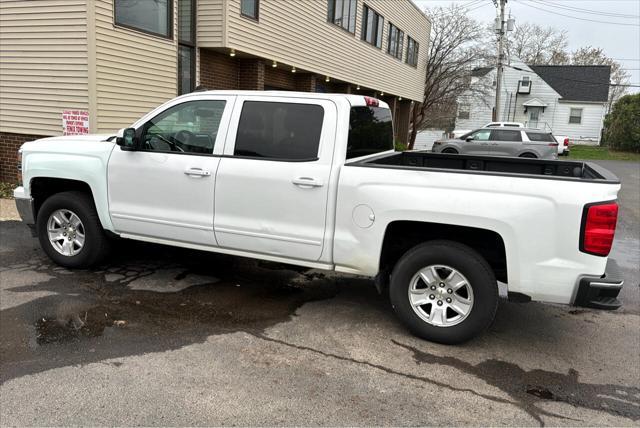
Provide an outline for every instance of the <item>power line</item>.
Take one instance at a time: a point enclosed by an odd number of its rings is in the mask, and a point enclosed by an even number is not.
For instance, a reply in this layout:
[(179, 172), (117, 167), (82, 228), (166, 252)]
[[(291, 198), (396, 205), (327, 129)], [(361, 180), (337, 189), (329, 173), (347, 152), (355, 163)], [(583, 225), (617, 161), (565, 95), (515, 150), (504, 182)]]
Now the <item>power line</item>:
[(538, 1), (532, 0), (536, 3), (543, 3), (551, 7), (580, 13), (598, 15), (604, 16), (621, 18), (628, 19), (640, 19), (640, 15), (626, 14), (615, 13), (611, 12), (599, 11), (591, 9), (580, 8), (575, 6), (568, 6), (566, 3), (562, 5), (554, 3), (549, 0), (542, 0)]
[[(617, 22), (596, 20), (578, 17), (571, 15), (565, 14), (555, 11), (542, 8), (536, 4), (536, 6), (522, 1), (518, 3), (534, 9), (543, 11), (551, 14), (558, 15), (574, 19), (579, 20), (598, 23), (605, 24), (610, 24), (614, 25), (627, 26), (640, 27), (640, 24), (623, 23)], [(530, 1), (536, 1), (532, 0)]]

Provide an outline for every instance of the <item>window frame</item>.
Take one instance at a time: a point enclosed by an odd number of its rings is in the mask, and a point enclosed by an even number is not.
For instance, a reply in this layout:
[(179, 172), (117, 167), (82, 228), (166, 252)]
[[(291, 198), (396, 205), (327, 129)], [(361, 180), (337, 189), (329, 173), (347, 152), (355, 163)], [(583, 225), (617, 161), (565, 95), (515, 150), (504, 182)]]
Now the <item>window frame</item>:
[[(403, 61), (404, 39), (405, 33), (398, 27), (391, 22), (389, 22), (388, 30), (387, 45), (386, 53), (398, 60)], [(398, 35), (395, 41), (395, 47), (394, 52), (391, 52), (391, 40), (393, 33), (393, 29), (397, 30), (396, 34)]]
[[(181, 95), (193, 92), (196, 86), (196, 37), (197, 31), (196, 27), (197, 23), (196, 17), (197, 11), (197, 0), (174, 0), (178, 2), (183, 1), (191, 1), (190, 31), (191, 41), (180, 39), (180, 10), (179, 3), (177, 10), (178, 14), (177, 19), (178, 24), (177, 37), (178, 46), (177, 49), (177, 80), (176, 91), (178, 95)], [(185, 48), (191, 50), (191, 59), (190, 63), (191, 71), (191, 86), (189, 92), (180, 93), (181, 76), (182, 68), (180, 60), (180, 48)]]
[(339, 0), (327, 0), (327, 22), (355, 36), (357, 24), (358, 6), (358, 0), (343, 0), (350, 2), (349, 13), (351, 13), (351, 4), (355, 5), (353, 13), (354, 14), (353, 25), (353, 31), (349, 30), (349, 24), (351, 21), (351, 14), (347, 22), (347, 27), (335, 23), (336, 2)]
[[(583, 112), (584, 108), (574, 108), (570, 107), (568, 122), (568, 124), (577, 125), (581, 125), (582, 123)], [(574, 110), (580, 111), (579, 112), (579, 116), (576, 116), (572, 114)], [(572, 122), (572, 118), (574, 118), (576, 117), (578, 118), (578, 122)]]
[[(218, 137), (225, 138), (228, 128), (229, 117), (233, 108), (235, 100), (226, 97), (224, 98), (205, 98), (187, 99), (168, 106), (160, 111), (155, 110), (146, 115), (133, 125), (136, 131), (135, 134), (137, 140), (137, 144), (134, 150), (138, 152), (153, 153), (158, 153), (195, 156), (216, 157), (221, 157), (220, 153), (216, 153), (216, 148), (218, 144)], [(215, 140), (213, 142), (212, 153), (204, 153), (181, 151), (163, 151), (146, 149), (142, 147), (142, 138), (149, 122), (177, 107), (196, 102), (223, 102), (224, 106), (219, 122)]]
[(167, 25), (168, 33), (167, 35), (136, 27), (132, 25), (120, 23), (117, 20), (116, 8), (117, 8), (117, 0), (113, 0), (112, 4), (113, 6), (113, 25), (117, 28), (121, 28), (138, 32), (148, 35), (160, 38), (167, 40), (174, 40), (174, 28), (173, 24), (174, 20), (174, 2), (179, 0), (167, 0)]
[[(406, 52), (405, 63), (417, 69), (418, 62), (419, 48), (419, 43), (414, 39), (407, 34), (407, 41)], [(413, 48), (412, 52), (413, 56), (413, 62), (409, 62), (410, 55), (409, 55), (411, 44), (413, 41)]]
[[(368, 5), (365, 3), (363, 6), (362, 22), (361, 29), (361, 40), (374, 47), (381, 50), (384, 41), (383, 37), (384, 29), (384, 17)], [(375, 19), (374, 28), (372, 33), (373, 41), (367, 40), (368, 20), (368, 14), (369, 12), (373, 14)], [(380, 41), (380, 45), (378, 47), (378, 40)], [(379, 28), (381, 30), (379, 35), (378, 32)]]
[[(327, 122), (327, 118), (330, 117), (330, 113), (327, 109), (326, 103), (304, 102), (300, 102), (296, 99), (288, 98), (272, 98), (252, 97), (237, 101), (236, 106), (237, 114), (234, 113), (235, 118), (232, 120), (233, 124), (231, 126), (235, 128), (235, 134), (231, 136), (233, 139), (233, 143), (225, 145), (225, 152), (223, 157), (264, 161), (286, 162), (291, 163), (314, 162), (321, 160), (321, 152), (323, 141), (326, 137), (325, 135)], [(244, 155), (236, 155), (237, 143), (244, 108), (247, 103), (256, 103), (283, 104), (309, 106), (314, 106), (322, 109), (322, 119), (321, 123), (317, 149), (315, 157), (309, 158), (305, 158), (267, 157)]]
[(251, 16), (251, 15), (244, 13), (242, 8), (243, 0), (240, 0), (240, 15), (245, 18), (250, 19), (254, 21), (259, 21), (260, 11), (260, 0), (251, 0), (254, 1), (255, 9), (255, 16)]
[[(463, 105), (458, 105), (458, 109), (456, 117), (459, 119), (465, 120), (469, 120), (470, 118), (470, 112), (471, 110), (470, 105), (466, 104), (461, 104)], [(459, 115), (463, 112), (467, 114), (466, 118)]]

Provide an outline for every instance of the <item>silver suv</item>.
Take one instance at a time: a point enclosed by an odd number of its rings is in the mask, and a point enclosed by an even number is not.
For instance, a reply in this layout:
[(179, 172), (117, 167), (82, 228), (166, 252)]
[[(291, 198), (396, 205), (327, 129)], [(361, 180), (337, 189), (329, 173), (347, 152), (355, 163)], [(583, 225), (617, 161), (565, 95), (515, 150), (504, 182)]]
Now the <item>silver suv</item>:
[(552, 134), (535, 129), (523, 128), (516, 129), (496, 128), (482, 128), (470, 132), (455, 139), (439, 140), (434, 143), (432, 151), (438, 153), (504, 156), (547, 159), (558, 159), (558, 144)]

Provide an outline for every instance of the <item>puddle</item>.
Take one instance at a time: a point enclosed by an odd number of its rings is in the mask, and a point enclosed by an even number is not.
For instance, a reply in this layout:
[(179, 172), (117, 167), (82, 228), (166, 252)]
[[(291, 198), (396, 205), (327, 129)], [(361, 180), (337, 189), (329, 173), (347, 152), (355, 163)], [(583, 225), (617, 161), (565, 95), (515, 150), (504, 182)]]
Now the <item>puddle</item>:
[(61, 343), (79, 340), (83, 338), (89, 338), (101, 336), (106, 328), (116, 325), (120, 327), (126, 325), (125, 321), (115, 318), (109, 313), (105, 307), (98, 306), (79, 313), (68, 314), (64, 318), (44, 317), (37, 320), (35, 324), (36, 338), (36, 344), (41, 345), (56, 343)]

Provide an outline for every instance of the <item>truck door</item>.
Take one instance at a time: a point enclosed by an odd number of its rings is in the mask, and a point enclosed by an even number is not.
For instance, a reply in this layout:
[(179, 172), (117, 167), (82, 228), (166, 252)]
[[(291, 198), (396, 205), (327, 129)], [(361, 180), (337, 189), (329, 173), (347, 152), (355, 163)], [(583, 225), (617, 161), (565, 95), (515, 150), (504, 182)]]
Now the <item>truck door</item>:
[(222, 150), (235, 96), (204, 96), (194, 101), (180, 100), (136, 127), (136, 136), (140, 145), (134, 152), (115, 147), (108, 163), (108, 184), (109, 208), (112, 222), (117, 232), (151, 238), (203, 245), (216, 245), (213, 226), (214, 181)]
[(296, 97), (238, 97), (232, 120), (232, 124), (216, 178), (214, 228), (218, 244), (223, 247), (303, 260), (314, 261), (320, 258), (324, 245), (329, 182), (335, 137), (337, 112), (335, 104), (327, 100), (303, 100)]

